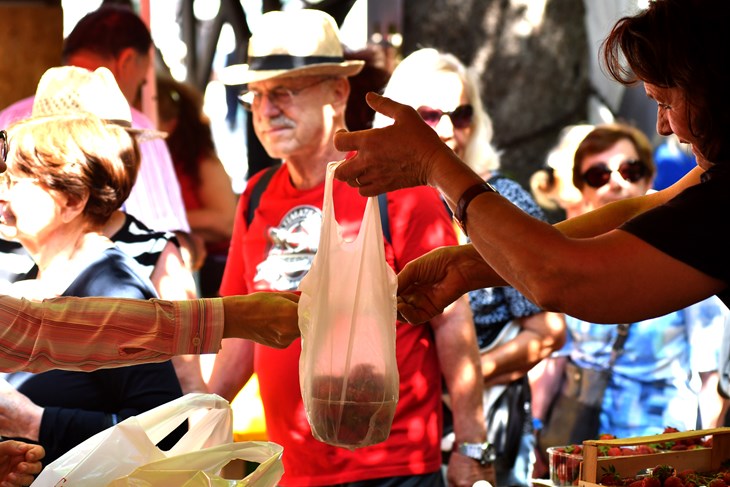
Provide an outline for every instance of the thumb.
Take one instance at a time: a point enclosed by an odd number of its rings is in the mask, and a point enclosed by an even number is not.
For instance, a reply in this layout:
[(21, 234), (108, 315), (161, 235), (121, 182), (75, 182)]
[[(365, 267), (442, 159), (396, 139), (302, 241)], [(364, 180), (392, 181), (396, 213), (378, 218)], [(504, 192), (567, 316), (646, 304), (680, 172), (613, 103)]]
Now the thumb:
[(374, 110), (390, 118), (395, 118), (395, 115), (403, 105), (379, 94), (374, 92), (368, 92), (366, 95), (366, 100), (369, 106)]

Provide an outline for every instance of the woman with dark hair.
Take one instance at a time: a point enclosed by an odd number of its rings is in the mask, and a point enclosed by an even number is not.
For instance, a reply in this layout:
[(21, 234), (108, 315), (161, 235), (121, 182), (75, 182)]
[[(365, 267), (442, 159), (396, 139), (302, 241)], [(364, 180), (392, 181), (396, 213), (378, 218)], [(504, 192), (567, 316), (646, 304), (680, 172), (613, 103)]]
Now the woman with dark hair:
[(471, 289), (510, 284), (544, 309), (555, 310), (595, 323), (620, 323), (642, 320), (675, 311), (714, 295), (729, 303), (730, 261), (727, 256), (730, 239), (717, 215), (730, 205), (730, 99), (726, 96), (730, 80), (726, 19), (730, 17), (730, 1), (654, 0), (642, 13), (619, 20), (604, 43), (604, 60), (612, 76), (624, 84), (643, 81), (647, 95), (658, 103), (657, 132), (662, 135), (676, 134), (682, 142), (690, 144), (699, 165), (679, 181), (665, 190), (616, 202), (552, 226), (525, 215), (486, 184), (441, 141), (413, 109), (374, 94), (367, 95), (372, 107), (396, 120), (394, 125), (382, 129), (336, 135), (335, 144), (339, 150), (359, 152), (339, 167), (335, 176), (360, 188), (360, 193), (369, 196), (404, 187), (429, 184), (438, 188), (471, 238), (471, 245), (441, 248), (409, 264), (399, 275), (399, 312), (411, 322), (422, 322)]
[(205, 257), (199, 268), (200, 293), (203, 298), (217, 296), (232, 233), (236, 202), (230, 179), (216, 152), (209, 120), (203, 111), (203, 96), (193, 86), (168, 78), (158, 77), (157, 82), (159, 120), (160, 128), (168, 133), (166, 140), (180, 184), (188, 220), (198, 254)]

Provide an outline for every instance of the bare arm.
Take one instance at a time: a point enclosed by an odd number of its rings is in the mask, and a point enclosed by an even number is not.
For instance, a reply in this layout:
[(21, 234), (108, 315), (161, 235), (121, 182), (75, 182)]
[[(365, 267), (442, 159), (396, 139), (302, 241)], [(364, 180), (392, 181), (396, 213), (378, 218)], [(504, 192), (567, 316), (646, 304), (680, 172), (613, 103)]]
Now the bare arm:
[[(479, 365), (479, 357), (475, 330), (467, 297), (463, 297), (455, 302), (440, 315), (431, 320), (439, 361), (449, 395), (451, 409), (453, 413), (455, 442), (482, 443), (487, 438), (482, 404), (483, 390)], [(471, 485), (476, 481), (484, 478), (484, 473), (477, 462), (454, 452), (451, 457), (448, 472), (450, 485)]]
[(230, 179), (221, 162), (216, 158), (208, 158), (201, 162), (200, 168), (201, 186), (199, 191), (202, 207), (187, 212), (187, 217), (192, 231), (207, 241), (213, 242), (230, 239), (232, 231), (237, 199), (232, 189)]
[(500, 384), (506, 384), (524, 375), (537, 364), (556, 350), (560, 349), (564, 343), (566, 326), (564, 316), (558, 313), (542, 312), (531, 316), (518, 319), (522, 329), (516, 337), (508, 342), (497, 346), (481, 354), (481, 363), (485, 386)]
[(253, 343), (247, 340), (235, 339), (224, 339), (222, 345), (222, 349), (216, 356), (212, 372), (207, 384), (210, 392), (217, 394), (231, 402), (248, 381), (253, 373), (253, 359), (254, 347)]
[[(701, 171), (698, 167), (670, 188), (620, 205), (611, 205), (558, 227), (553, 227), (526, 214), (496, 193), (484, 193), (473, 199), (467, 210), (467, 227), (474, 247), (487, 264), (480, 269), (495, 280), (486, 286), (510, 284), (543, 309), (563, 312), (591, 322), (608, 323), (635, 321), (671, 312), (714, 294), (725, 288), (725, 284), (665, 254), (628, 233), (618, 230), (606, 231), (629, 218), (661, 203), (688, 186), (698, 183)], [(335, 143), (339, 150), (355, 150), (358, 154), (337, 167), (336, 177), (356, 186), (355, 177), (360, 182), (360, 193), (368, 196), (403, 187), (428, 184), (437, 188), (452, 208), (467, 188), (482, 183), (482, 179), (444, 145), (413, 109), (370, 93), (367, 100), (375, 109), (396, 120), (392, 126), (360, 132), (336, 134)], [(404, 288), (416, 282), (412, 275), (420, 273), (412, 270), (407, 277), (399, 278), (400, 287)], [(436, 302), (441, 305), (446, 293), (434, 287), (442, 296)], [(403, 272), (420, 264), (414, 260)], [(476, 286), (485, 288), (485, 278)], [(410, 292), (403, 300), (415, 299)], [(408, 303), (414, 309), (419, 303)], [(422, 291), (425, 282), (419, 281)]]

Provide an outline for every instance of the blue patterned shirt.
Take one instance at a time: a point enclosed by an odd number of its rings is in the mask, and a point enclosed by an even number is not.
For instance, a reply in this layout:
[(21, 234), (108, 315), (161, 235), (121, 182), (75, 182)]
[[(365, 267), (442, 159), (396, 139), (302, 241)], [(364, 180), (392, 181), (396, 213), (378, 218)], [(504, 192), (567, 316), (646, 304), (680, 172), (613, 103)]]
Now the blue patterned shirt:
[[(514, 319), (533, 315), (542, 311), (513, 287), (503, 287), (485, 288), (469, 292), (469, 298), (477, 333), (478, 345), (480, 349), (490, 344), (508, 322)], [(546, 221), (544, 213), (527, 191), (518, 183), (494, 172), (492, 177), (488, 180), (502, 196), (530, 215), (541, 220)]]

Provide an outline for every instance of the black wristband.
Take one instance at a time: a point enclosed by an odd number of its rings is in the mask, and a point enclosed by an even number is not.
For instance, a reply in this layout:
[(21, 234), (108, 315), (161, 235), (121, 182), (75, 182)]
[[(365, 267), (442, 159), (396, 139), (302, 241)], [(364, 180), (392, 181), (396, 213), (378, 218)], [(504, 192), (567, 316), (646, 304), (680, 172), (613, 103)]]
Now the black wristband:
[(474, 185), (465, 190), (458, 202), (454, 214), (454, 220), (461, 229), (466, 237), (468, 236), (466, 228), (466, 214), (468, 206), (474, 198), (485, 192), (493, 192), (498, 194), (498, 192), (490, 183), (485, 182)]

